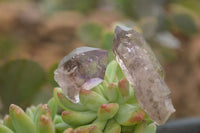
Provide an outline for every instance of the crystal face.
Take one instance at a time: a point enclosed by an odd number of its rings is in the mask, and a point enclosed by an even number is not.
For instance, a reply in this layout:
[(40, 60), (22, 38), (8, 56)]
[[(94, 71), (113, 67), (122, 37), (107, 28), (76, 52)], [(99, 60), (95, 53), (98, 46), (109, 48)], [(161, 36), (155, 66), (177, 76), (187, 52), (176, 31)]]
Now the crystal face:
[(142, 109), (147, 113), (149, 117), (159, 125), (164, 124), (169, 117), (175, 110), (172, 104), (170, 95), (171, 93), (169, 89), (165, 83), (163, 77), (163, 70), (152, 51), (141, 35), (135, 31), (129, 28), (122, 26), (117, 26), (115, 30), (115, 34), (113, 44), (113, 51), (115, 55), (116, 59), (123, 71), (126, 77), (130, 83), (133, 88), (134, 88), (135, 96)]
[(79, 102), (79, 92), (82, 88), (88, 90), (96, 86), (103, 81), (105, 73), (107, 63), (107, 59), (108, 55), (107, 51), (95, 48), (85, 47), (81, 47), (76, 49), (62, 59), (57, 69), (55, 70), (54, 75), (55, 80), (63, 90), (65, 94), (71, 101), (75, 103)]

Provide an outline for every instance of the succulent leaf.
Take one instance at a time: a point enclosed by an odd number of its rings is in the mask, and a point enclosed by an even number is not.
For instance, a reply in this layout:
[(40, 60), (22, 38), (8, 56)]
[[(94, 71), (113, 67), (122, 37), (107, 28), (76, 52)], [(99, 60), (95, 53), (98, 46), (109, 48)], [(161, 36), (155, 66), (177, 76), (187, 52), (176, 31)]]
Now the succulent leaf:
[(39, 133), (55, 133), (54, 125), (50, 118), (44, 115), (41, 115), (39, 122), (39, 127), (38, 127), (39, 129)]
[(63, 118), (59, 115), (56, 115), (54, 119), (54, 123), (56, 124), (65, 122), (61, 119)]
[(80, 129), (79, 128), (82, 129), (90, 128), (91, 126), (95, 126), (102, 130), (104, 130), (105, 126), (107, 122), (108, 121), (103, 121), (97, 118), (97, 119), (90, 124), (82, 126), (78, 128), (76, 129)]
[(135, 129), (134, 133), (144, 133), (144, 129), (146, 125), (145, 123), (142, 123), (138, 124), (135, 128)]
[(116, 75), (118, 65), (116, 61), (111, 61), (108, 65), (106, 71), (105, 78), (108, 83), (113, 83), (114, 79)]
[(121, 133), (121, 126), (114, 120), (110, 120), (106, 126), (104, 133)]
[(129, 84), (128, 80), (124, 78), (125, 79), (123, 79), (118, 82), (118, 86), (120, 91), (120, 93), (123, 98), (128, 97), (130, 96), (129, 89)]
[(122, 133), (136, 133), (134, 131), (135, 127), (136, 126), (121, 126), (121, 129)]
[(90, 90), (86, 90), (82, 89), (80, 92), (79, 96), (80, 98), (81, 103), (87, 107), (89, 109), (93, 111), (97, 111), (99, 107), (103, 104), (105, 104), (109, 102), (103, 97), (102, 96), (95, 92)]
[(0, 125), (0, 133), (14, 133), (12, 130), (5, 126), (1, 124)]
[(50, 118), (51, 118), (50, 110), (47, 104), (42, 105), (41, 103), (37, 108), (36, 113), (35, 111), (34, 120), (33, 118), (34, 124), (35, 122), (38, 127), (40, 119), (40, 118), (43, 114), (44, 115)]
[(48, 106), (50, 110), (52, 120), (54, 120), (54, 118), (57, 112), (57, 104), (55, 99), (53, 98), (51, 98), (48, 103)]
[(156, 131), (156, 125), (152, 123), (150, 124), (146, 127), (145, 126), (144, 133), (155, 133)]
[(70, 125), (77, 126), (79, 126), (90, 123), (91, 122), (97, 117), (96, 113), (91, 111), (84, 112), (70, 111), (66, 111), (62, 112), (62, 118), (64, 122)]
[(63, 122), (64, 123), (59, 123), (55, 124), (55, 129), (56, 133), (64, 133), (62, 132), (69, 128), (72, 127), (67, 124)]
[(4, 117), (3, 124), (4, 125), (13, 131), (15, 131), (15, 129), (12, 122), (11, 117), (8, 115), (7, 115)]
[(147, 123), (144, 122), (139, 124), (135, 127), (135, 132), (133, 133), (155, 133), (156, 131), (156, 125), (153, 123), (149, 124), (148, 126)]
[(100, 119), (96, 119), (91, 125), (97, 126), (99, 129), (104, 130), (105, 126), (107, 123), (107, 121), (101, 121)]
[(74, 128), (70, 128), (66, 129), (63, 133), (75, 133), (73, 129)]
[(119, 123), (124, 126), (129, 126), (137, 124), (139, 122), (143, 121), (145, 116), (145, 115), (144, 111), (139, 108), (138, 106), (134, 106), (129, 104), (123, 104), (125, 105), (120, 105), (119, 111), (118, 112), (115, 117), (115, 118), (117, 121)]
[(75, 132), (76, 133), (102, 133), (102, 131), (96, 126), (91, 126), (87, 127), (81, 127), (76, 129)]
[(27, 108), (25, 112), (32, 120), (34, 117), (34, 112), (29, 108)]
[(108, 99), (110, 102), (114, 102), (118, 99), (119, 95), (119, 90), (116, 84), (112, 83), (111, 83), (107, 89), (107, 95)]
[(25, 113), (21, 108), (13, 104), (12, 103), (9, 109), (9, 113), (14, 126), (16, 130), (16, 132), (23, 133), (36, 133), (36, 127), (33, 122)]
[(53, 94), (55, 99), (57, 103), (62, 109), (67, 110), (83, 111), (85, 111), (88, 109), (86, 107), (79, 103), (74, 103), (72, 102), (68, 99), (67, 99), (63, 93), (61, 88), (55, 88)]
[(98, 86), (97, 86), (92, 89), (91, 90), (95, 92), (104, 97), (104, 93), (102, 89)]
[(119, 108), (119, 105), (116, 103), (111, 103), (107, 104), (102, 104), (99, 108), (97, 114), (98, 118), (101, 120), (105, 121), (112, 118), (113, 117), (114, 117), (117, 112)]
[[(105, 99), (109, 99), (107, 98), (108, 96), (106, 89), (105, 90), (104, 85), (101, 84), (96, 87), (101, 91), (103, 95), (102, 95)], [(102, 82), (105, 84), (108, 84), (104, 82)]]

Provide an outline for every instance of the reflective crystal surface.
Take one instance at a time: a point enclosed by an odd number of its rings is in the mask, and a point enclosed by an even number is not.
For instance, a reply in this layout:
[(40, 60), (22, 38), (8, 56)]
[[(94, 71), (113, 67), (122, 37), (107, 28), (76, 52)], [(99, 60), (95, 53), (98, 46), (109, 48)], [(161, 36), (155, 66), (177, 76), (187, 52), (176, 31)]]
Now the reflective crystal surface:
[(123, 71), (126, 77), (134, 89), (135, 94), (136, 98), (140, 105), (143, 110), (147, 113), (149, 117), (159, 125), (164, 124), (169, 117), (175, 110), (172, 104), (170, 95), (171, 93), (169, 89), (165, 83), (163, 77), (163, 70), (152, 51), (141, 35), (135, 31), (129, 28), (122, 26), (117, 26), (115, 30), (115, 34), (113, 44), (113, 51), (116, 57), (116, 59)]
[(82, 89), (86, 89), (88, 90), (96, 86), (103, 81), (105, 73), (107, 63), (107, 59), (108, 55), (107, 51), (95, 48), (85, 47), (81, 47), (76, 49), (62, 59), (57, 69), (55, 70), (54, 75), (55, 80), (63, 90), (65, 94), (71, 101), (75, 103), (79, 102), (79, 91)]

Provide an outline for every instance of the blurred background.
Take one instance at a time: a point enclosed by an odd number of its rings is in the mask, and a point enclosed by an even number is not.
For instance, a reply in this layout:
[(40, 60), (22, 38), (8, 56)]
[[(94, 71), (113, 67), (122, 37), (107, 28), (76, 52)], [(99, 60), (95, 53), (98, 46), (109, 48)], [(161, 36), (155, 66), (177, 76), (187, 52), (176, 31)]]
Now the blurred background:
[(151, 46), (156, 55), (159, 59), (165, 70), (165, 79), (172, 92), (172, 99), (177, 112), (171, 117), (175, 119), (179, 118), (194, 117), (200, 116), (200, 0), (105, 0), (0, 0), (0, 117), (7, 113), (9, 104), (14, 103), (19, 105), (24, 108), (32, 104), (45, 103), (52, 95), (52, 90), (57, 85), (53, 78), (53, 73), (56, 68), (59, 61), (66, 55), (76, 47), (85, 46), (97, 47), (109, 50), (109, 60), (114, 59), (111, 51), (113, 36), (113, 29), (118, 24), (126, 25), (133, 28), (142, 34)]

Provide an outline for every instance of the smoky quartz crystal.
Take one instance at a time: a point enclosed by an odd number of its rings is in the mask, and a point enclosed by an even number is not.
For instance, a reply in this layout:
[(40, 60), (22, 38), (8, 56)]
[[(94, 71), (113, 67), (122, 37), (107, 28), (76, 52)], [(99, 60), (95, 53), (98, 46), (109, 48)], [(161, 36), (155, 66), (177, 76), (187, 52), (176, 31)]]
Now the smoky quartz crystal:
[(108, 55), (107, 51), (101, 49), (88, 47), (81, 47), (76, 49), (62, 59), (54, 73), (54, 78), (55, 80), (59, 85), (62, 89), (65, 94), (71, 101), (75, 103), (79, 102), (79, 92), (82, 88), (88, 90), (96, 86), (104, 80), (104, 77), (107, 64), (107, 59)]
[(151, 49), (143, 37), (137, 32), (132, 29), (128, 28), (124, 26), (116, 26), (113, 44), (113, 51), (115, 55), (117, 61), (131, 85), (134, 89), (135, 96), (142, 109), (147, 113), (149, 117), (159, 125), (164, 124), (169, 117), (175, 110), (172, 104), (171, 98), (171, 94), (170, 90), (164, 81), (162, 68)]

